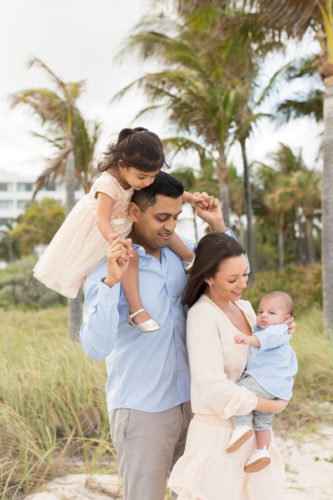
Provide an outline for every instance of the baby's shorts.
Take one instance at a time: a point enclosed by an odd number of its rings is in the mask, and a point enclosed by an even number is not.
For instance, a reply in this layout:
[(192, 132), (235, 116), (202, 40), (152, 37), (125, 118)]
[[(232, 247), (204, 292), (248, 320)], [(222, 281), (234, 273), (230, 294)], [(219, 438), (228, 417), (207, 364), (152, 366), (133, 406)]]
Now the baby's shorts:
[[(232, 417), (232, 421), (234, 426), (245, 425), (253, 426), (255, 431), (267, 430), (271, 430), (272, 426), (272, 419), (275, 414), (268, 412), (262, 412), (254, 410), (246, 415), (236, 416)], [(238, 385), (246, 387), (253, 392), (258, 396), (268, 399), (277, 399), (277, 398), (265, 390), (252, 376), (248, 374), (244, 374), (239, 381)]]

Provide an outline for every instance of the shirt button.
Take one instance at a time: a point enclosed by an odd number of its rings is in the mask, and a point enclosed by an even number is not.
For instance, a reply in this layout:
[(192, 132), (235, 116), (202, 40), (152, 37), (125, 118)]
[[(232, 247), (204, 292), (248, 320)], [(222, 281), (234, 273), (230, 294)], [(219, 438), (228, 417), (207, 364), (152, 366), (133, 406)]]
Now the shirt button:
[(109, 326), (106, 324), (104, 324), (104, 327), (107, 328)]

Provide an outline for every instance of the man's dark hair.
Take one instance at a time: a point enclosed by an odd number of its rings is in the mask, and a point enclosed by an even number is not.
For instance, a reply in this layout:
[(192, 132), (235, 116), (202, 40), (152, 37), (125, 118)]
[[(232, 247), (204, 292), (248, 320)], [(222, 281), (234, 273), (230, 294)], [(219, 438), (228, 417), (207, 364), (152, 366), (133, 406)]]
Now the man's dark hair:
[(182, 183), (177, 179), (162, 171), (160, 171), (156, 176), (153, 183), (147, 187), (139, 191), (135, 191), (132, 197), (132, 201), (138, 205), (142, 211), (145, 211), (149, 206), (153, 206), (156, 202), (156, 196), (161, 195), (173, 198), (177, 198), (181, 197), (184, 191), (184, 187)]

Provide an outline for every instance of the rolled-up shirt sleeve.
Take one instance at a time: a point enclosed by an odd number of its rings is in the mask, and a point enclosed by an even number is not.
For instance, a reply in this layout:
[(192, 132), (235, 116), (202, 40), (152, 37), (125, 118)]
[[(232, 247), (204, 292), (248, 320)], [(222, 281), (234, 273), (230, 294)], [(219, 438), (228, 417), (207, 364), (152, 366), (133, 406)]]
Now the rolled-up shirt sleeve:
[(103, 280), (100, 280), (96, 283), (89, 283), (89, 276), (84, 287), (85, 297), (83, 315), (83, 323), (80, 332), (80, 341), (83, 349), (87, 356), (97, 361), (103, 360), (113, 349), (116, 339), (118, 328), (119, 318), (118, 305), (120, 293), (120, 283), (111, 288), (104, 284)]
[(224, 357), (223, 348), (218, 331), (217, 319), (212, 312), (211, 307), (207, 304), (200, 304), (200, 306), (190, 309), (187, 320), (187, 341), (189, 357), (191, 378), (191, 397), (193, 412), (198, 413), (214, 413), (224, 419), (237, 415), (243, 415), (252, 411), (257, 406), (257, 396), (245, 387), (239, 386), (226, 375), (224, 368)]

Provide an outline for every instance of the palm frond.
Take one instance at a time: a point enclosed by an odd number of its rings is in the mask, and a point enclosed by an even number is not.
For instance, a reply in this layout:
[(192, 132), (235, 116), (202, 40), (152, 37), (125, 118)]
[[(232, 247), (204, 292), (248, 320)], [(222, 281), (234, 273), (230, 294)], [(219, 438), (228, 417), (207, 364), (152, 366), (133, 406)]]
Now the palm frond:
[(324, 96), (322, 90), (316, 89), (306, 93), (299, 93), (296, 99), (288, 99), (282, 102), (277, 106), (276, 111), (280, 114), (282, 121), (290, 121), (291, 119), (304, 118), (304, 117), (313, 118), (318, 122), (323, 121), (323, 102)]
[(288, 64), (284, 65), (275, 72), (262, 92), (257, 101), (255, 105), (260, 106), (265, 99), (270, 96), (270, 95), (276, 88), (276, 84), (278, 83), (281, 76), (282, 75), (287, 72), (290, 66), (289, 62)]
[(69, 97), (66, 86), (62, 80), (51, 70), (51, 68), (46, 65), (42, 60), (37, 57), (32, 58), (28, 63), (28, 67), (30, 68), (34, 66), (37, 66), (43, 69), (55, 83), (57, 87), (61, 90), (66, 98), (68, 98)]
[(35, 184), (35, 188), (33, 194), (34, 199), (39, 190), (48, 185), (54, 182), (59, 173), (60, 169), (64, 168), (64, 163), (68, 155), (72, 149), (71, 147), (67, 147), (67, 148), (60, 152), (52, 161), (49, 167), (47, 167), (37, 179)]

